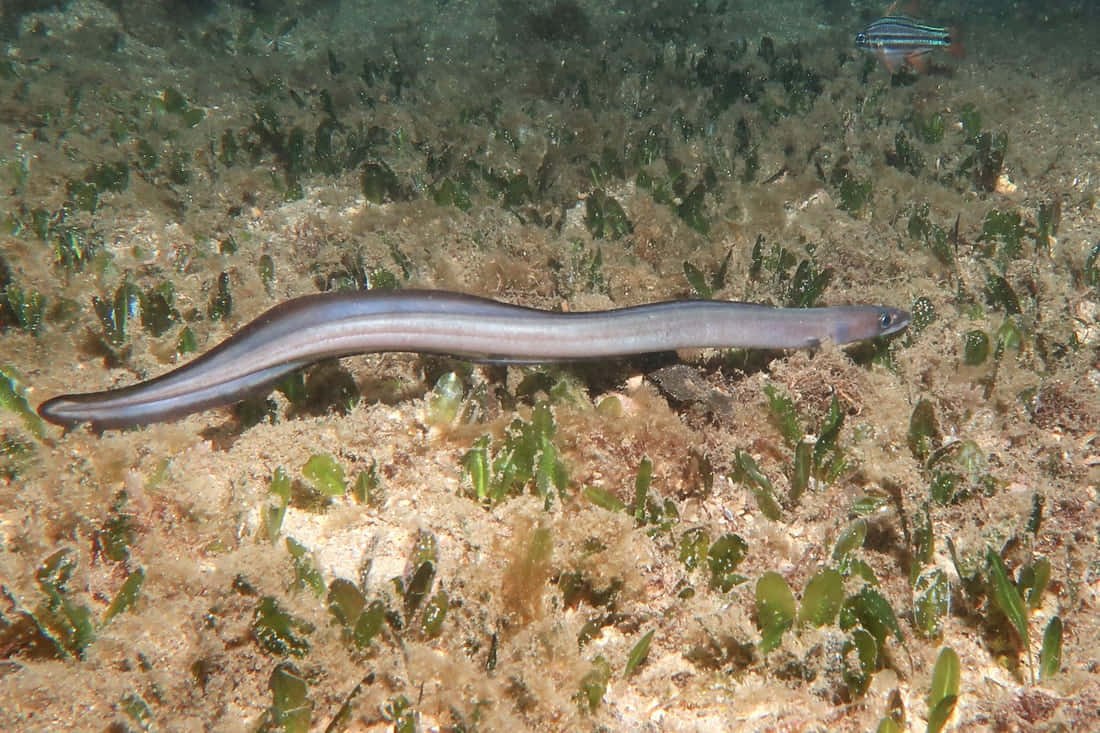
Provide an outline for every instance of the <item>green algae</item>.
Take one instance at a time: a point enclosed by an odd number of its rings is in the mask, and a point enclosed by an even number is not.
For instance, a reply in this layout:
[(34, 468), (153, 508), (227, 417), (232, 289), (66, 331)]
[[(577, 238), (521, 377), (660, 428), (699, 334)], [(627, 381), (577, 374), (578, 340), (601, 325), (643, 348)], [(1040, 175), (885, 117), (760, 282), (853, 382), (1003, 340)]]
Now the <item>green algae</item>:
[(250, 628), (252, 637), (263, 651), (275, 656), (288, 656), (303, 657), (309, 652), (311, 645), (308, 638), (316, 628), (309, 622), (292, 615), (281, 607), (275, 597), (265, 596), (260, 599), (254, 611), (253, 621)]
[(621, 205), (617, 200), (601, 189), (596, 189), (585, 199), (585, 225), (592, 236), (597, 239), (607, 237), (613, 239), (619, 239), (633, 231), (633, 227)]
[(961, 666), (957, 653), (949, 647), (945, 647), (941, 652), (933, 668), (930, 691), (928, 697), (928, 706), (927, 729), (929, 733), (938, 733), (943, 729), (954, 710), (958, 695), (961, 675)]
[(287, 733), (309, 733), (314, 703), (309, 698), (309, 687), (306, 680), (294, 665), (288, 662), (283, 662), (275, 666), (270, 676), (268, 686), (272, 696), (272, 705), (266, 710), (262, 730), (273, 729)]
[(343, 496), (347, 489), (347, 483), (342, 466), (329, 454), (313, 454), (302, 467), (302, 474), (322, 496)]

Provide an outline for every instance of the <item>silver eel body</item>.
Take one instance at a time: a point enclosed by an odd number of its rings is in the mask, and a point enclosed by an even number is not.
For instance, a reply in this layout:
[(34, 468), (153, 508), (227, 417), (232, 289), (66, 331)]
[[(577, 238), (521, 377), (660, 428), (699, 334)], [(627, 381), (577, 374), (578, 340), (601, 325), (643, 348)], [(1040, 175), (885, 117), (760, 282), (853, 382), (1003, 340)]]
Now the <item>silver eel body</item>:
[(478, 360), (530, 363), (608, 358), (688, 348), (719, 347), (781, 349), (814, 347), (828, 341), (844, 344), (898, 332), (909, 324), (908, 312), (884, 306), (846, 306), (794, 309), (725, 301), (683, 300), (595, 312), (565, 313), (534, 309), (447, 291), (405, 290), (340, 292), (299, 297), (273, 307), (208, 352), (162, 376), (120, 389), (55, 397), (38, 406), (39, 415), (51, 422), (67, 426), (88, 422), (98, 429), (126, 427), (174, 419), (194, 412), (239, 401), (300, 368), (320, 360), (363, 353), (392, 351), (446, 354)]

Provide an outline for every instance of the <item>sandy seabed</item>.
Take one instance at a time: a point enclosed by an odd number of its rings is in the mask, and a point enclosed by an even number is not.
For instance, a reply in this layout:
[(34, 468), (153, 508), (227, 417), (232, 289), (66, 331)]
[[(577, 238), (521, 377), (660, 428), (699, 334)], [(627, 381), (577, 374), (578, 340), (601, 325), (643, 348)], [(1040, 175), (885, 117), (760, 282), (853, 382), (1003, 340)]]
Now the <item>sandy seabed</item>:
[[(228, 408), (127, 432), (47, 429), (40, 435), (14, 411), (0, 412), (0, 723), (5, 729), (684, 730), (868, 730), (892, 715), (903, 730), (924, 728), (935, 659), (949, 646), (961, 661), (954, 729), (1083, 730), (1098, 727), (1100, 424), (1100, 214), (1100, 80), (1094, 49), (1096, 11), (977, 10), (958, 20), (954, 3), (925, 4), (930, 20), (966, 21), (966, 58), (937, 53), (928, 74), (894, 74), (852, 49), (851, 35), (883, 8), (781, 1), (757, 11), (726, 4), (253, 3), (249, 6), (75, 1), (62, 9), (9, 15), (0, 102), (0, 367), (33, 406), (52, 395), (127, 385), (172, 369), (185, 327), (204, 351), (278, 301), (364, 280), (471, 292), (529, 306), (583, 311), (698, 295), (685, 271), (697, 267), (714, 297), (786, 304), (799, 262), (831, 275), (818, 303), (878, 303), (914, 309), (920, 323), (885, 345), (744, 355), (714, 351), (535, 370), (402, 354), (367, 355), (317, 367), (305, 379), (316, 399), (292, 404), (278, 391), (259, 424), (246, 425)], [(844, 623), (799, 624), (764, 652), (756, 582), (776, 571), (799, 599), (867, 500), (866, 537), (846, 566), (845, 597), (873, 587), (895, 611), (900, 639), (887, 632), (863, 695), (850, 675), (859, 668)], [(488, 506), (475, 500), (467, 455), (485, 435), (494, 457), (541, 403), (552, 407), (554, 452), (568, 479), (548, 504), (532, 487)], [(793, 451), (775, 421), (766, 386), (788, 397), (811, 440), (835, 401), (842, 417), (837, 472), (792, 496)], [(1015, 579), (1049, 562), (1049, 585), (1026, 611), (1029, 647), (993, 598), (985, 555), (993, 549)], [(740, 583), (716, 588), (706, 561), (691, 569), (689, 538), (741, 537)], [(144, 294), (173, 289), (163, 333), (133, 310), (123, 336), (105, 315), (125, 282)], [(319, 496), (303, 468), (314, 455), (329, 455), (368, 496)], [(1043, 633), (1055, 616), (1064, 624), (1063, 654), (1055, 675), (1033, 683)], [(933, 635), (920, 633), (923, 583), (939, 569), (949, 589)], [(652, 461), (650, 525), (608, 505), (633, 506), (638, 466)], [(436, 381), (454, 371), (464, 387), (457, 417), (439, 415)], [(936, 416), (926, 455), (914, 449), (911, 415), (922, 400)], [(356, 599), (387, 610), (380, 632), (360, 646)], [(775, 515), (755, 496), (742, 456), (757, 464), (779, 499)], [(281, 524), (270, 484), (281, 467), (293, 486)], [(355, 385), (356, 403), (322, 390), (319, 384)], [(40, 326), (28, 326), (30, 292), (42, 297)], [(634, 666), (630, 652), (652, 630), (648, 654)], [(224, 272), (232, 304), (216, 308)], [(131, 605), (116, 597), (143, 576)]]

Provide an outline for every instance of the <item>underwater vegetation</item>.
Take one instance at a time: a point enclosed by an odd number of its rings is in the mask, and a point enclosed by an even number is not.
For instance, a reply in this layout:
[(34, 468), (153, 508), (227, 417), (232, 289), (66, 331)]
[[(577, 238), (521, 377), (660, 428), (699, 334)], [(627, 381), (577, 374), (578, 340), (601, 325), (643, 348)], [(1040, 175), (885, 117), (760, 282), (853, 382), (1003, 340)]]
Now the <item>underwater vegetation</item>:
[[(0, 90), (34, 133), (1, 154), (3, 246), (0, 256), (0, 478), (17, 510), (43, 520), (12, 546), (23, 572), (4, 577), (0, 647), (16, 681), (20, 665), (57, 665), (79, 681), (93, 674), (119, 681), (105, 696), (120, 727), (173, 728), (181, 699), (225, 701), (227, 680), (239, 685), (257, 729), (296, 731), (370, 723), (396, 730), (522, 727), (553, 719), (581, 728), (613, 727), (623, 714), (624, 691), (657, 700), (672, 685), (702, 710), (732, 701), (743, 684), (779, 685), (853, 726), (886, 731), (968, 724), (987, 677), (1003, 690), (1054, 700), (1086, 654), (1080, 561), (1067, 546), (1093, 547), (1072, 494), (1091, 479), (1076, 463), (1089, 414), (1073, 377), (1090, 355), (1086, 317), (1066, 320), (1061, 297), (1094, 302), (1100, 293), (1100, 243), (1078, 230), (1089, 206), (1062, 193), (1005, 194), (1030, 144), (1006, 113), (950, 75), (891, 74), (849, 48), (731, 32), (721, 3), (699, 3), (674, 14), (655, 6), (618, 20), (628, 43), (607, 32), (607, 9), (569, 1), (496, 8), (500, 32), (473, 88), (421, 57), (431, 45), (405, 22), (385, 42), (331, 43), (296, 5), (248, 3), (181, 33), (181, 44), (224, 89), (185, 74), (136, 84), (97, 84), (73, 74), (60, 92), (32, 52), (0, 58)], [(104, 384), (158, 369), (294, 292), (415, 286), (452, 280), (542, 306), (678, 296), (747, 299), (801, 308), (888, 292), (914, 314), (907, 334), (840, 354), (704, 354), (688, 364), (702, 397), (677, 397), (660, 385), (626, 390), (626, 379), (665, 363), (660, 356), (625, 364), (502, 368), (435, 358), (324, 364), (286, 379), (196, 436), (203, 450), (179, 450), (179, 432), (50, 435), (31, 407), (82, 362), (85, 381)], [(195, 640), (186, 660), (154, 643), (117, 644), (156, 619)], [(320, 526), (366, 528), (343, 549), (364, 555), (363, 568), (336, 559)], [(443, 658), (452, 695), (433, 689)], [(851, 8), (833, 7), (838, 22), (855, 23)], [(212, 725), (207, 703), (189, 712)]]

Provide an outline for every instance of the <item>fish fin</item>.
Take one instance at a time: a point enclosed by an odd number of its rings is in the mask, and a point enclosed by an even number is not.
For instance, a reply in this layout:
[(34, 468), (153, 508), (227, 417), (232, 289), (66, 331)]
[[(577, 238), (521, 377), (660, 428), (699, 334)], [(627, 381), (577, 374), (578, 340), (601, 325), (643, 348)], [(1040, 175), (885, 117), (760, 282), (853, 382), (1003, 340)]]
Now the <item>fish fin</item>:
[(904, 57), (906, 62), (917, 71), (923, 73), (927, 72), (929, 67), (929, 63), (928, 59), (929, 53), (927, 49), (919, 49), (908, 54)]
[[(912, 0), (906, 3), (901, 12), (902, 15), (913, 17), (919, 16), (919, 0)], [(885, 15), (890, 16), (895, 15), (899, 5), (902, 5), (902, 0), (894, 0), (886, 11)]]
[(966, 52), (962, 39), (962, 31), (957, 27), (949, 27), (948, 32), (951, 42), (946, 48), (947, 52), (953, 57), (957, 59), (961, 59), (965, 57)]
[(877, 53), (878, 56), (889, 72), (893, 73), (898, 67), (900, 58), (898, 54), (889, 52), (881, 48)]
[(444, 356), (471, 363), (489, 366), (534, 366), (554, 363), (586, 361), (584, 358), (570, 359), (561, 359), (547, 358), (537, 359), (515, 358), (505, 356), (490, 354), (444, 354)]

